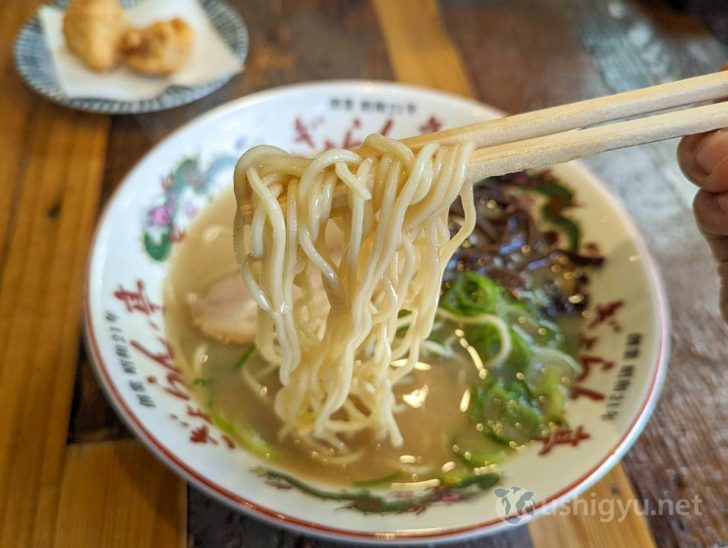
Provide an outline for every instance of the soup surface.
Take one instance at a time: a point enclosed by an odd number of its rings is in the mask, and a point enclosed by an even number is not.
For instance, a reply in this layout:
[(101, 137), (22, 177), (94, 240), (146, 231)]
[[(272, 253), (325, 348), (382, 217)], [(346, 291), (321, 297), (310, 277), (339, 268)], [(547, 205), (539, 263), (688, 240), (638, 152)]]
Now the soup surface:
[[(387, 440), (377, 440), (367, 433), (343, 440), (347, 448), (341, 451), (311, 439), (284, 433), (283, 425), (273, 410), (272, 401), (280, 385), (277, 370), (264, 362), (254, 350), (256, 306), (244, 287), (233, 252), (232, 230), (235, 202), (232, 190), (225, 190), (198, 215), (174, 253), (164, 293), (166, 333), (176, 359), (201, 407), (208, 411), (216, 424), (241, 446), (295, 475), (346, 485), (363, 486), (397, 483), (425, 484), (464, 469), (477, 474), (489, 471), (503, 458), (563, 420), (563, 407), (577, 369), (557, 349), (572, 346), (574, 338), (562, 336), (561, 329), (545, 319), (533, 320), (524, 307), (515, 302), (504, 305), (512, 316), (511, 357), (501, 367), (482, 367), (505, 343), (490, 340), (492, 328), (458, 323), (452, 314), (439, 321), (415, 371), (395, 386), (398, 404), (397, 421), (405, 442), (399, 447), (392, 447)], [(523, 340), (537, 345), (535, 353), (524, 345)], [(556, 332), (561, 339), (552, 344)], [(529, 322), (535, 323), (529, 336)]]

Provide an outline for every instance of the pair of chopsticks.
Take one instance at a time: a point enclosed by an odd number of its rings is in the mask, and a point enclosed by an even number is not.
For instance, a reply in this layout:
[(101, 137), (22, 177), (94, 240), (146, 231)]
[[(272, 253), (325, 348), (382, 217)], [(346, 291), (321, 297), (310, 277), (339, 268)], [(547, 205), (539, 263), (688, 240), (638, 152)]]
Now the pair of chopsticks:
[[(471, 157), (467, 178), (474, 182), (487, 177), (553, 165), (610, 150), (669, 139), (728, 127), (728, 102), (705, 105), (648, 116), (643, 115), (728, 97), (728, 71), (725, 71), (564, 105), (455, 128), (402, 140), (410, 147), (417, 148), (433, 142), (444, 145), (471, 141), (477, 146)], [(641, 117), (619, 122), (637, 116)]]
[[(473, 124), (404, 139), (404, 143), (415, 149), (430, 143), (449, 145), (464, 142), (474, 142), (476, 149), (470, 159), (466, 180), (474, 182), (487, 177), (544, 167), (615, 149), (684, 136), (728, 127), (728, 102), (705, 105), (659, 113), (663, 111), (728, 97), (728, 70), (608, 96)], [(335, 206), (346, 202), (346, 189), (335, 189)], [(249, 217), (252, 211), (243, 211), (244, 216)]]

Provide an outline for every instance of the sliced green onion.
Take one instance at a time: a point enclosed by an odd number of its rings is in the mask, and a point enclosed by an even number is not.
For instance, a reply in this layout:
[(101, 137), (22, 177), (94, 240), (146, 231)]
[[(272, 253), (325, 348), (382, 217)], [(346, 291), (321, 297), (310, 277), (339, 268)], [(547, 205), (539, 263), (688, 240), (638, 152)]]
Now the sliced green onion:
[(444, 293), (441, 300), (441, 306), (453, 313), (470, 316), (486, 313), (494, 313), (504, 295), (503, 291), (497, 283), (491, 279), (472, 272), (466, 272), (457, 276), (453, 281), (451, 286)]
[(207, 386), (211, 384), (212, 380), (208, 378), (204, 378), (200, 377), (193, 380), (193, 384), (197, 386)]
[(458, 458), (468, 465), (475, 468), (502, 463), (506, 457), (506, 452), (502, 450), (490, 452), (473, 452), (462, 449), (456, 453)]
[(214, 412), (210, 414), (212, 422), (221, 430), (229, 435), (243, 447), (258, 456), (267, 459), (277, 459), (278, 456), (262, 437), (247, 424), (240, 422), (233, 423), (227, 420), (221, 412)]
[(400, 471), (397, 471), (381, 477), (364, 480), (353, 481), (351, 485), (357, 488), (367, 488), (381, 485), (386, 484), (390, 484), (400, 476)]
[(244, 352), (235, 365), (235, 370), (240, 370), (256, 351), (256, 346), (252, 343)]
[(480, 324), (483, 325), (490, 325), (496, 328), (500, 337), (500, 344), (498, 352), (492, 356), (481, 356), (483, 359), (483, 367), (487, 369), (502, 362), (511, 354), (512, 344), (508, 326), (504, 321), (494, 314), (481, 314), (474, 316), (461, 316), (442, 308), (437, 308), (437, 314), (441, 317), (455, 323), (470, 325)]

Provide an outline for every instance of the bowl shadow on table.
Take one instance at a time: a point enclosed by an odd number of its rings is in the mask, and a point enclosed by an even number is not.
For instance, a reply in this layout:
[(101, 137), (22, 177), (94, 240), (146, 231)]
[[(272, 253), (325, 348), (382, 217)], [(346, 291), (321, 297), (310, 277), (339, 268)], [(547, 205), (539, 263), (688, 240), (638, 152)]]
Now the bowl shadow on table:
[(130, 439), (134, 437), (112, 408), (97, 381), (86, 353), (85, 345), (81, 342), (78, 355), (79, 356), (74, 387), (72, 405), (69, 422), (67, 444), (123, 440)]
[[(245, 547), (266, 548), (271, 546), (282, 547), (303, 547), (318, 548), (351, 547), (352, 545), (316, 539), (275, 527), (231, 509), (191, 486), (188, 489), (188, 547)], [(531, 543), (527, 526), (517, 526), (497, 535), (484, 537), (467, 542), (448, 543), (441, 546), (454, 547), (476, 547), (480, 548), (501, 547), (530, 547)], [(345, 524), (345, 518), (343, 514), (339, 525)]]

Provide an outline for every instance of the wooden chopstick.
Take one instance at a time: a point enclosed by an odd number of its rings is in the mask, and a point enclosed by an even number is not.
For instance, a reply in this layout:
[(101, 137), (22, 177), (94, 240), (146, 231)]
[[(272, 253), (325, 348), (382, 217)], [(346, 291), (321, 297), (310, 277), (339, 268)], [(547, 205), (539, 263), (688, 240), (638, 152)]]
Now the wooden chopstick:
[(656, 115), (623, 122), (574, 131), (558, 133), (484, 148), (475, 151), (471, 156), (467, 175), (468, 180), (475, 182), (486, 177), (553, 165), (610, 150), (673, 138), (728, 127), (728, 103), (724, 102)]
[(430, 142), (446, 145), (464, 142), (473, 142), (477, 149), (589, 126), (705, 101), (710, 101), (728, 97), (728, 71), (710, 74), (606, 96), (487, 121), (403, 139), (404, 143), (413, 148), (419, 148)]
[[(600, 152), (728, 127), (728, 102), (699, 106), (608, 124), (607, 123), (684, 106), (728, 97), (728, 71), (725, 71), (607, 96), (473, 124), (404, 139), (404, 143), (416, 150), (429, 143), (448, 145), (471, 141), (477, 147), (470, 159), (466, 180), (474, 182), (487, 177), (548, 166), (592, 155)], [(342, 188), (335, 190), (334, 208), (346, 204), (346, 191)], [(248, 211), (243, 214), (248, 218), (252, 212)]]

